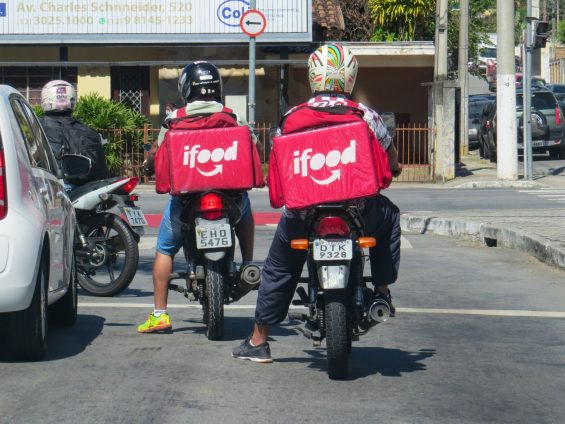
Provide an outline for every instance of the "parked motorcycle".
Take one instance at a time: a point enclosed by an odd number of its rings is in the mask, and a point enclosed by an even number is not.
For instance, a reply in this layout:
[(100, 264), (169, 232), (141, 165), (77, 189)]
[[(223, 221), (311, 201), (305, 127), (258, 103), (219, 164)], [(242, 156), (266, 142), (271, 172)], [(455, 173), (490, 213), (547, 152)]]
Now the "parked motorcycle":
[[(71, 188), (69, 195), (76, 212), (77, 221), (75, 249), (78, 281), (82, 289), (95, 296), (108, 297), (118, 294), (129, 286), (137, 271), (139, 255), (138, 244), (147, 222), (141, 209), (135, 205), (139, 195), (131, 193), (140, 180), (136, 177), (115, 177), (107, 179), (93, 181)], [(79, 155), (63, 155), (63, 169), (66, 174), (76, 175), (81, 173), (86, 174), (90, 166), (90, 159)]]
[[(260, 284), (260, 268), (253, 263), (239, 268), (234, 261), (235, 241), (235, 227), (241, 219), (241, 212), (232, 195), (225, 191), (207, 191), (193, 194), (184, 198), (186, 204), (181, 217), (184, 235), (184, 253), (187, 265), (187, 272), (172, 273), (169, 280), (169, 289), (183, 293), (186, 298), (192, 301), (199, 301), (202, 306), (205, 327), (208, 340), (222, 340), (224, 333), (224, 305), (238, 300)], [(185, 286), (171, 283), (175, 279), (185, 280)]]
[(328, 376), (333, 379), (342, 379), (348, 376), (348, 361), (353, 341), (357, 341), (361, 335), (365, 334), (375, 325), (386, 321), (390, 315), (390, 307), (387, 302), (380, 300), (373, 300), (373, 290), (365, 284), (372, 279), (362, 276), (366, 256), (363, 249), (376, 246), (376, 239), (363, 236), (364, 223), (361, 214), (356, 206), (344, 204), (326, 204), (308, 208), (305, 223), (308, 233), (308, 238), (291, 240), (292, 249), (308, 250), (307, 266), (309, 278), (304, 278), (300, 281), (307, 284), (308, 292), (300, 285), (296, 291), (300, 299), (293, 300), (293, 304), (308, 306), (309, 314), (289, 313), (289, 319), (304, 321), (306, 326), (298, 329), (318, 347), (325, 338), (327, 349)]

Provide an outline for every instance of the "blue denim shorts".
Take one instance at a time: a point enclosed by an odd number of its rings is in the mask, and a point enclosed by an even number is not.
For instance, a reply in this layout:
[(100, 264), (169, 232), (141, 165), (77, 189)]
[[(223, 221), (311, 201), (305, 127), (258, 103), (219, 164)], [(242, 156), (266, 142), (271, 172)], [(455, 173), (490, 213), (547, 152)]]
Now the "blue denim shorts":
[[(174, 256), (180, 249), (183, 243), (182, 222), (180, 220), (184, 205), (180, 198), (171, 195), (164, 211), (158, 233), (156, 247), (157, 252), (170, 256)], [(242, 219), (247, 218), (251, 212), (251, 208), (248, 193), (243, 191), (237, 202), (242, 215)]]

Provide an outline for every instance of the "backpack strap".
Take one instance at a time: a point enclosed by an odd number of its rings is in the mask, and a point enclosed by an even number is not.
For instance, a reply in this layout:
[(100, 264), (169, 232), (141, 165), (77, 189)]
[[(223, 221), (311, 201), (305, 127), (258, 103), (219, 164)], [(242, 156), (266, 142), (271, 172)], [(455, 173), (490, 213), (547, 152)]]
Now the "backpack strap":
[[(181, 116), (178, 116), (166, 122), (163, 126), (168, 129), (174, 129), (175, 125), (180, 122), (189, 122), (194, 124), (195, 129), (213, 128), (218, 127), (217, 123), (220, 121), (224, 123), (219, 125), (220, 127), (230, 126), (239, 126), (237, 116), (228, 107), (221, 110), (223, 111), (208, 113), (203, 113), (191, 115), (187, 115), (184, 110)], [(208, 126), (206, 122), (200, 122), (214, 116), (221, 117), (223, 118), (215, 120), (216, 124)], [(226, 126), (225, 123), (231, 124)]]

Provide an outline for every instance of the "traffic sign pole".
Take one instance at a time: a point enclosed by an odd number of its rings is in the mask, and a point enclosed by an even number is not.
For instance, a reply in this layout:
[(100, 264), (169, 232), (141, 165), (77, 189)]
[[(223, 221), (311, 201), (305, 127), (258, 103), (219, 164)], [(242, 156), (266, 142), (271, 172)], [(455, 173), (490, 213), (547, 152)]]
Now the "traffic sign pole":
[(248, 118), (249, 124), (253, 129), (255, 125), (255, 113), (256, 109), (255, 94), (256, 89), (255, 82), (256, 56), (256, 37), (265, 31), (266, 25), (266, 18), (260, 11), (255, 10), (256, 4), (256, 0), (250, 0), (250, 9), (242, 15), (240, 22), (240, 26), (243, 32), (249, 36), (249, 82), (248, 105)]
[[(249, 106), (248, 104), (249, 110), (248, 114), (249, 116), (249, 123), (254, 130), (255, 125), (256, 97), (255, 75), (256, 63), (256, 38), (251, 36), (249, 44)], [(255, 0), (251, 0), (251, 7), (254, 8)]]

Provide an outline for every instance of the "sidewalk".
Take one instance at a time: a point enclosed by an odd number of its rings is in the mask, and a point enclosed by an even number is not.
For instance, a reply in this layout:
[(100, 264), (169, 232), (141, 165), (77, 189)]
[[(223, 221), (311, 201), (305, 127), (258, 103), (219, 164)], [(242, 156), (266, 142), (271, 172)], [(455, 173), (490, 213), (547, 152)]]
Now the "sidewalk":
[[(492, 211), (479, 210), (415, 213), (406, 213), (401, 216), (402, 230), (406, 233), (435, 234), (479, 241), (490, 247), (502, 247), (516, 249), (527, 253), (548, 264), (565, 270), (565, 208), (559, 209), (534, 210)], [(444, 187), (467, 189), (478, 188), (497, 188), (512, 187), (525, 189), (546, 188), (561, 188), (565, 190), (565, 175), (534, 175), (534, 181), (498, 181), (496, 165), (479, 158), (476, 152), (472, 152), (462, 159), (462, 166), (457, 169), (457, 177), (449, 182), (432, 185), (439, 188)]]

